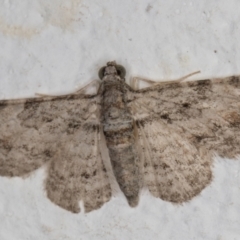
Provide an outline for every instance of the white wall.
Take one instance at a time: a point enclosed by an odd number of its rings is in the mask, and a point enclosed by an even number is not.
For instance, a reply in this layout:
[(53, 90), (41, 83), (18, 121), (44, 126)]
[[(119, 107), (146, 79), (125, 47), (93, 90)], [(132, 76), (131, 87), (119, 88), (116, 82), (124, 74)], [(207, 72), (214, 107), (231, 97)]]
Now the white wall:
[[(72, 92), (78, 87), (97, 78), (98, 69), (108, 61), (115, 60), (126, 67), (128, 73), (127, 77), (140, 76), (156, 80), (166, 80), (175, 79), (197, 70), (201, 70), (201, 74), (194, 76), (193, 79), (201, 79), (240, 74), (240, 26), (240, 2), (236, 0), (204, 0), (200, 1), (154, 0), (131, 1), (65, 0), (0, 0), (0, 99), (33, 97), (35, 93), (59, 94)], [(86, 215), (82, 214), (75, 215), (56, 206), (47, 199), (44, 190), (45, 168), (40, 169), (26, 179), (15, 178), (11, 179), (0, 177), (0, 240), (52, 239), (158, 239), (165, 240), (206, 239), (231, 240), (240, 238), (240, 161), (226, 160), (216, 160), (214, 164), (214, 179), (211, 185), (190, 202), (182, 205), (174, 205), (152, 197), (148, 192), (143, 192), (138, 208), (131, 209), (122, 195), (115, 197), (99, 210)]]

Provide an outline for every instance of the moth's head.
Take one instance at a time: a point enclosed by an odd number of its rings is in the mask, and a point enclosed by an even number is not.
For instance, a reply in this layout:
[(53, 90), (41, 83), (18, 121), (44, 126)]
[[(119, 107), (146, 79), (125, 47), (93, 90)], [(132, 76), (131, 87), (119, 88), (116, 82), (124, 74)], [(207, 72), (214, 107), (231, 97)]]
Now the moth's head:
[(124, 82), (125, 78), (124, 80), (126, 73), (126, 71), (124, 67), (120, 65), (117, 65), (115, 61), (111, 62), (109, 62), (108, 61), (107, 66), (105, 66), (100, 69), (98, 74), (100, 79), (102, 80), (105, 76), (110, 76), (108, 75), (115, 76), (119, 76)]

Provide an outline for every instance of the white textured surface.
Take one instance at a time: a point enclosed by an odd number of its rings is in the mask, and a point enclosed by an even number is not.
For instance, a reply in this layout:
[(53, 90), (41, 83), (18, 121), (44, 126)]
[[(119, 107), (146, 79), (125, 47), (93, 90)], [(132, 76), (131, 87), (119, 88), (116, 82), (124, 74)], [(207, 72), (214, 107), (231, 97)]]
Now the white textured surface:
[[(0, 99), (33, 97), (36, 92), (53, 94), (72, 92), (76, 88), (97, 78), (98, 69), (110, 60), (115, 60), (126, 67), (129, 77), (134, 76), (166, 80), (178, 78), (196, 70), (201, 70), (202, 74), (194, 76), (194, 79), (240, 74), (240, 43), (239, 15), (240, 4), (239, 0), (205, 0), (199, 1), (155, 0), (124, 0), (120, 1), (96, 0), (20, 0), (0, 0)], [(65, 211), (54, 205), (46, 198), (44, 190), (44, 167), (25, 179), (15, 178), (9, 179), (0, 177), (0, 240), (63, 239), (153, 239), (169, 240), (202, 239), (231, 240), (240, 238), (240, 161), (226, 160), (216, 160), (214, 166), (214, 182), (192, 201), (181, 205), (174, 205), (152, 197), (146, 192), (142, 193), (140, 204), (136, 209), (130, 209), (123, 196), (117, 196), (99, 210), (86, 215), (82, 214), (75, 215)]]

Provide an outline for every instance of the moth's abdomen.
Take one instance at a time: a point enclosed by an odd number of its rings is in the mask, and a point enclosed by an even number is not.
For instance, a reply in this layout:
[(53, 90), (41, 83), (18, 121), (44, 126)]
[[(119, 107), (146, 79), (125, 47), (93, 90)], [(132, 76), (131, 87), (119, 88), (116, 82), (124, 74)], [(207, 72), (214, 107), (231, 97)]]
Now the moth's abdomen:
[(128, 109), (125, 102), (124, 95), (124, 89), (119, 88), (113, 85), (110, 87), (106, 87), (103, 96), (102, 121), (104, 134), (106, 138), (107, 147), (108, 147), (112, 166), (117, 181), (121, 189), (125, 195), (128, 201), (130, 206), (135, 206), (138, 204), (140, 185), (139, 161), (136, 150), (134, 132), (134, 122)]
[(129, 128), (124, 128), (126, 125), (119, 124), (119, 132), (116, 127), (114, 131), (104, 131), (111, 161), (112, 166), (115, 176), (122, 191), (125, 195), (128, 201), (130, 206), (137, 206), (138, 202), (140, 186), (140, 181), (139, 166), (138, 168), (139, 161), (137, 155), (136, 148), (134, 142), (134, 138), (133, 125)]
[(139, 200), (140, 183), (140, 179), (139, 168), (138, 166), (139, 162), (136, 153), (134, 144), (130, 144), (128, 145), (122, 145), (122, 147), (116, 146), (110, 146), (109, 149), (109, 153), (114, 173), (120, 187), (122, 191), (126, 197), (128, 201), (129, 205), (133, 207), (137, 205)]

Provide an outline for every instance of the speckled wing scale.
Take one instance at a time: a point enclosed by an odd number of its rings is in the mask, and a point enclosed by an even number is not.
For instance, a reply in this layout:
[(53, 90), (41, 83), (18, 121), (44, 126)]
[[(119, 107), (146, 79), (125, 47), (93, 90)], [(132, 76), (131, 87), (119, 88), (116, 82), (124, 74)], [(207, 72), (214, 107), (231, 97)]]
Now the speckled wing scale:
[(99, 96), (68, 95), (70, 96), (34, 99), (30, 99), (26, 101), (1, 101), (0, 128), (0, 175), (5, 176), (24, 176), (41, 167), (44, 163), (48, 163), (48, 175), (46, 181), (46, 189), (47, 195), (51, 201), (63, 208), (76, 213), (80, 211), (79, 204), (80, 199), (84, 201), (85, 213), (99, 208), (111, 198), (111, 190), (99, 146), (101, 126), (99, 120)]
[(100, 146), (101, 141), (105, 138), (113, 172), (120, 188), (126, 197), (130, 206), (136, 206), (139, 201), (139, 194), (142, 187), (147, 187), (154, 196), (170, 202), (180, 203), (191, 199), (198, 194), (211, 182), (212, 176), (211, 170), (213, 155), (216, 153), (223, 157), (236, 158), (240, 153), (240, 77), (236, 76), (221, 79), (205, 80), (190, 82), (170, 82), (139, 90), (134, 90), (124, 82), (125, 69), (114, 62), (109, 62), (106, 67), (101, 68), (99, 75), (102, 81), (97, 94), (93, 95), (84, 95), (80, 93), (71, 94), (66, 96), (37, 98), (25, 100), (10, 100), (0, 101), (0, 175), (6, 177), (25, 176), (47, 163), (46, 193), (49, 199), (60, 207), (75, 213), (80, 212), (79, 201), (83, 200), (85, 213), (97, 209), (110, 200), (112, 192), (106, 166), (106, 160), (102, 156)]
[(200, 192), (211, 180), (211, 155), (203, 149), (198, 149), (185, 138), (175, 129), (163, 122), (152, 119), (142, 120), (137, 121), (139, 136), (141, 161), (143, 165), (144, 181), (145, 185), (153, 195), (167, 201), (179, 203), (189, 200)]
[(100, 207), (111, 198), (111, 190), (99, 146), (100, 127), (98, 123), (87, 122), (67, 140), (70, 141), (62, 143), (61, 149), (55, 157), (55, 160), (50, 163), (49, 173), (46, 184), (47, 195), (53, 202), (66, 209), (76, 213), (80, 211), (79, 206), (79, 200), (83, 200), (85, 212), (89, 212)]
[(159, 197), (165, 200), (178, 203), (186, 201), (197, 195), (210, 183), (212, 178), (211, 167), (214, 153), (223, 157), (236, 158), (240, 153), (240, 82), (240, 76), (235, 76), (222, 79), (202, 80), (190, 82), (176, 83), (168, 83), (136, 91), (129, 91), (129, 106), (135, 119), (138, 130), (141, 160), (143, 167), (144, 182), (154, 196)]

